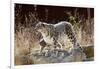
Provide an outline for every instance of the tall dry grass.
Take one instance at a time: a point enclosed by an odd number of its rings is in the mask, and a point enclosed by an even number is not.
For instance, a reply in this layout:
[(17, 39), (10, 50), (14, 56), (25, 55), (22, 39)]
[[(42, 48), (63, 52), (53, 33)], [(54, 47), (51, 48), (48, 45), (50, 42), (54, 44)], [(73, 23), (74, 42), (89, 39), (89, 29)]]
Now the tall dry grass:
[(26, 28), (24, 27), (21, 29), (17, 32), (16, 31), (15, 38), (15, 42), (14, 40), (15, 44), (14, 42), (15, 46), (14, 51), (15, 61), (15, 65), (19, 65), (22, 64), (20, 65), (25, 64), (32, 64), (33, 63), (30, 59), (28, 55), (31, 54), (32, 50), (32, 49), (36, 48), (39, 49), (39, 48), (38, 44), (37, 46), (38, 41), (37, 37), (38, 38), (34, 32), (33, 28)]

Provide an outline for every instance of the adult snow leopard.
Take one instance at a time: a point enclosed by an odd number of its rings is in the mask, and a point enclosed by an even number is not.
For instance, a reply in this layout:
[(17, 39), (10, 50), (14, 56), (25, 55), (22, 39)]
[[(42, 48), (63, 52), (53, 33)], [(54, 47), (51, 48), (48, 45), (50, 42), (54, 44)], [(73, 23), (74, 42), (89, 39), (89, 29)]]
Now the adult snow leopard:
[(77, 39), (72, 25), (71, 24), (71, 23), (64, 21), (60, 21), (62, 22), (58, 22), (57, 24), (50, 24), (43, 22), (38, 22), (35, 29), (42, 34), (43, 37), (41, 41), (40, 39), (41, 51), (48, 45), (54, 46), (55, 49), (57, 46), (62, 49), (63, 46), (67, 46), (66, 43), (66, 42), (69, 38), (73, 45), (74, 50), (75, 49), (80, 49), (81, 52), (82, 50), (82, 49), (80, 45), (79, 44)]

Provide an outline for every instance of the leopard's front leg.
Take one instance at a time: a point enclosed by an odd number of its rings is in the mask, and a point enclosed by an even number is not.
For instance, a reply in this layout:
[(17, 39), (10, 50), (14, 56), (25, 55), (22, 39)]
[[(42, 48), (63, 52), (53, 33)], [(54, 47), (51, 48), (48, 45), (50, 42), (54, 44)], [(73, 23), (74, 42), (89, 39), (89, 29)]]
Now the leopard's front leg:
[(44, 40), (45, 39), (41, 39), (39, 43), (41, 47), (40, 48), (40, 53), (42, 53), (47, 44), (46, 43)]

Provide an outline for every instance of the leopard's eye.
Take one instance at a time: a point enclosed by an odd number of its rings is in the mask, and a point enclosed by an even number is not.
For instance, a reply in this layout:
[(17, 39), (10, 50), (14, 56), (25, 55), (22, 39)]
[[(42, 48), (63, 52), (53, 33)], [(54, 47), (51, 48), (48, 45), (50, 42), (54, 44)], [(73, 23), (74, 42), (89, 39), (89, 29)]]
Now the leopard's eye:
[(43, 24), (40, 25), (43, 27), (45, 27), (45, 25)]

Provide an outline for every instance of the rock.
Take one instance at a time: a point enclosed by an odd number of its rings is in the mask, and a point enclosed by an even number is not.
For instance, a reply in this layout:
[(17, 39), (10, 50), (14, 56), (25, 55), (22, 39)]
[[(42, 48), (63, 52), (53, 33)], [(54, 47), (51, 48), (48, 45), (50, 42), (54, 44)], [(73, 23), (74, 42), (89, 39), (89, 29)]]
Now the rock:
[[(82, 61), (87, 57), (84, 55), (85, 54), (78, 51), (77, 50), (73, 52), (74, 51), (69, 52), (65, 50), (61, 50), (57, 49), (59, 50), (52, 50), (47, 52), (45, 51), (41, 53), (39, 53), (33, 52), (32, 55), (30, 55), (31, 58), (34, 63), (37, 64), (50, 63), (58, 63), (71, 62)], [(73, 55), (74, 52), (75, 55)]]

